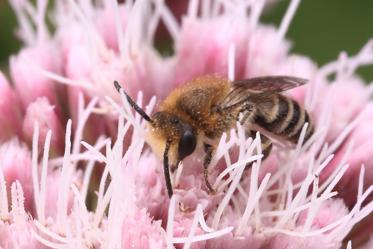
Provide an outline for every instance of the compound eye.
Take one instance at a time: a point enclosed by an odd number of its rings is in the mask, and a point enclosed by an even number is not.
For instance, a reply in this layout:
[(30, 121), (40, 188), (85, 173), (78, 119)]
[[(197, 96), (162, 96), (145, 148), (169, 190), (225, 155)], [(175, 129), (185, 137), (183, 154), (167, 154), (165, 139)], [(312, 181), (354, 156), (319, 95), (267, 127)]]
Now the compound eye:
[(178, 150), (179, 160), (183, 160), (183, 159), (191, 154), (192, 154), (196, 147), (196, 137), (191, 130), (186, 130), (183, 135), (180, 141), (179, 142)]

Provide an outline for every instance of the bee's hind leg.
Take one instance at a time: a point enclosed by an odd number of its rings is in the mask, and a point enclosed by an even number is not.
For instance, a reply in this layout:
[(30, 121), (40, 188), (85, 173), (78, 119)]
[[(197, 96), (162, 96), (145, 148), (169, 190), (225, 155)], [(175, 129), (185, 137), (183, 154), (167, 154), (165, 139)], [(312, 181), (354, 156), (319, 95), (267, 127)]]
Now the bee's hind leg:
[[(272, 143), (271, 139), (261, 133), (260, 134), (261, 146), (262, 150), (263, 158), (262, 156), (262, 161), (266, 159), (269, 155), (272, 149)], [(256, 131), (247, 131), (246, 134), (247, 137), (252, 137), (254, 140), (256, 136)], [(252, 164), (248, 165), (251, 166), (251, 165)]]
[(216, 192), (210, 183), (208, 179), (208, 167), (211, 162), (213, 151), (213, 146), (210, 145), (206, 143), (204, 143), (205, 158), (204, 157), (203, 168), (203, 173), (206, 186), (210, 194), (215, 194)]

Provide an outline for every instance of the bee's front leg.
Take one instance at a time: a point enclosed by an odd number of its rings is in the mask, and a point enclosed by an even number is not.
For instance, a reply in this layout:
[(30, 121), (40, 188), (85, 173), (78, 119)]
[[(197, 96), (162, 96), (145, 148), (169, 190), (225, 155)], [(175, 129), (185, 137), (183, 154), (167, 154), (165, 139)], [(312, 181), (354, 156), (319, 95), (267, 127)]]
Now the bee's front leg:
[(214, 150), (212, 145), (205, 143), (204, 144), (205, 157), (204, 160), (203, 165), (204, 169), (203, 170), (204, 178), (206, 186), (207, 187), (210, 194), (215, 194), (216, 192), (210, 183), (208, 179), (208, 167), (211, 162), (212, 157), (213, 153)]

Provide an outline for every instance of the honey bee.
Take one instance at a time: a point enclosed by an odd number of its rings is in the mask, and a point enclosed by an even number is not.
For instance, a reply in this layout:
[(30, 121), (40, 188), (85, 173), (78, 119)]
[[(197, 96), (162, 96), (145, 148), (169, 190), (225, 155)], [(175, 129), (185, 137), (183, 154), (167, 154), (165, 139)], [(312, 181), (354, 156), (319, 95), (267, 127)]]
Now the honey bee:
[[(203, 173), (206, 186), (209, 192), (215, 193), (208, 179), (208, 168), (217, 145), (223, 133), (228, 131), (236, 126), (237, 120), (244, 124), (248, 124), (283, 138), (293, 143), (297, 142), (304, 124), (309, 123), (306, 133), (305, 142), (313, 133), (313, 126), (308, 113), (295, 101), (281, 94), (281, 92), (306, 84), (307, 80), (301, 78), (286, 76), (269, 76), (246, 79), (231, 82), (225, 79), (214, 76), (204, 76), (193, 80), (173, 90), (160, 105), (158, 110), (150, 117), (133, 101), (127, 93), (123, 91), (129, 103), (149, 124), (148, 142), (158, 156), (163, 157), (164, 173), (168, 194), (171, 198), (173, 191), (170, 176), (170, 168), (176, 168), (183, 159), (190, 155), (198, 148), (203, 148), (205, 155), (203, 162)], [(263, 159), (268, 156), (272, 148), (272, 141), (261, 133), (261, 139), (263, 155)], [(254, 136), (255, 132), (251, 127), (247, 132), (247, 136)], [(121, 86), (115, 80), (114, 85), (119, 93)]]

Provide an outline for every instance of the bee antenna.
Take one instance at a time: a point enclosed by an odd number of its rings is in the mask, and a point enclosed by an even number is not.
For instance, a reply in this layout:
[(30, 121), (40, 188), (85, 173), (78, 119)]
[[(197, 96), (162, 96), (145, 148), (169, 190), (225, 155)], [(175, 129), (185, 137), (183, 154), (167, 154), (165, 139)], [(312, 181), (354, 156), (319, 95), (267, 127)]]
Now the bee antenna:
[(114, 81), (114, 85), (117, 91), (120, 93), (121, 91), (122, 90), (124, 94), (125, 95), (128, 102), (131, 106), (131, 107), (135, 109), (135, 111), (141, 115), (145, 120), (151, 123), (152, 123), (152, 121), (150, 117), (146, 114), (144, 110), (137, 105), (135, 101), (133, 101), (131, 97), (127, 94), (117, 81)]

